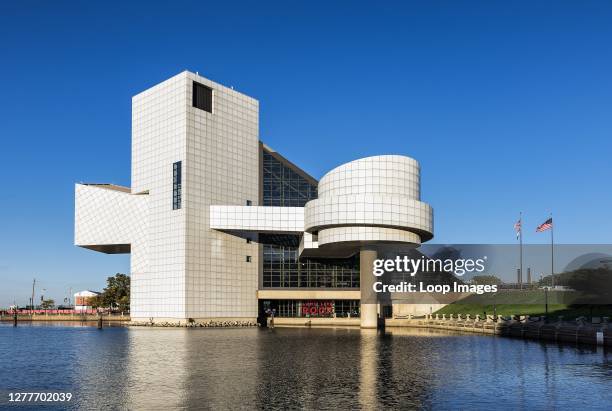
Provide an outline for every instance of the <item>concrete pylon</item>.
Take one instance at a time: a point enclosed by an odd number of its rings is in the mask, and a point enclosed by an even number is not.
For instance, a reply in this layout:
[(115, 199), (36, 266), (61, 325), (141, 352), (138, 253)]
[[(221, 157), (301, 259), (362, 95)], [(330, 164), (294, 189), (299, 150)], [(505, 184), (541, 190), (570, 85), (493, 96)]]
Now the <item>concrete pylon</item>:
[(377, 328), (378, 312), (377, 314), (378, 308), (377, 296), (373, 289), (373, 285), (377, 278), (373, 274), (373, 266), (374, 262), (377, 258), (377, 250), (369, 248), (360, 249), (360, 291), (361, 295), (360, 306), (360, 324), (361, 328)]

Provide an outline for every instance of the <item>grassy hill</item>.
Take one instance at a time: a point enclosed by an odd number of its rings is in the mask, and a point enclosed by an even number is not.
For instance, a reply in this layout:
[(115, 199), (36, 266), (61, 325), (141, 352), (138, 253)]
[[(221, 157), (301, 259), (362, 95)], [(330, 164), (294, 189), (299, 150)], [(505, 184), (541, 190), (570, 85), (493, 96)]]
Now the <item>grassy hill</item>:
[[(473, 295), (446, 306), (436, 312), (438, 314), (469, 314), (473, 316), (477, 314), (484, 315), (485, 313), (491, 315), (495, 312), (499, 315), (505, 316), (512, 315), (521, 315), (540, 316), (545, 315), (545, 294), (543, 290), (503, 290), (493, 294)], [(548, 291), (548, 317), (555, 319), (559, 316), (563, 316), (565, 320), (583, 316), (587, 317), (594, 316), (602, 317), (606, 316), (612, 318), (612, 306), (597, 306), (589, 305), (577, 306), (569, 304), (572, 299), (572, 292)]]

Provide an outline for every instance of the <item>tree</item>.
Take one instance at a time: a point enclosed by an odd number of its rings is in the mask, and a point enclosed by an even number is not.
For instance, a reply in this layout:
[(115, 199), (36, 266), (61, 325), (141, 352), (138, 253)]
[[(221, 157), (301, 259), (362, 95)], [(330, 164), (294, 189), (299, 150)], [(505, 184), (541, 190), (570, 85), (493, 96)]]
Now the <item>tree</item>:
[[(554, 285), (559, 286), (569, 286), (569, 281), (575, 274), (574, 270), (569, 272), (557, 273), (554, 277)], [(545, 286), (552, 286), (553, 282), (552, 276), (550, 274), (545, 276), (538, 281), (538, 285), (542, 287)]]
[(612, 270), (605, 268), (598, 268), (596, 269), (580, 269), (573, 271), (566, 281), (567, 286), (579, 293), (576, 303), (586, 304), (610, 304), (612, 301)]
[(53, 299), (47, 299), (42, 301), (41, 306), (42, 309), (51, 309), (54, 307), (55, 303)]
[(473, 284), (480, 285), (500, 285), (502, 281), (501, 280), (501, 279), (494, 275), (479, 275), (472, 277), (472, 280)]
[[(410, 258), (414, 259), (425, 258), (426, 262), (425, 265), (426, 269), (422, 270), (413, 277), (413, 280), (421, 281), (426, 285), (441, 285), (439, 284), (451, 285), (454, 283), (463, 284), (462, 278), (451, 271), (447, 271), (443, 268), (447, 260), (455, 262), (456, 260), (461, 259), (462, 251), (452, 247), (446, 246), (439, 249), (429, 257), (417, 250), (413, 250), (413, 254)], [(430, 262), (430, 260), (439, 260), (442, 264), (438, 264)]]
[(98, 295), (90, 297), (89, 297), (87, 301), (89, 306), (90, 304), (94, 309), (99, 308), (104, 306), (103, 300), (102, 299), (102, 295)]
[(130, 297), (130, 277), (124, 274), (118, 273), (115, 276), (107, 278), (107, 286), (99, 297), (99, 305), (97, 306), (103, 307), (118, 308), (119, 311), (129, 311)]

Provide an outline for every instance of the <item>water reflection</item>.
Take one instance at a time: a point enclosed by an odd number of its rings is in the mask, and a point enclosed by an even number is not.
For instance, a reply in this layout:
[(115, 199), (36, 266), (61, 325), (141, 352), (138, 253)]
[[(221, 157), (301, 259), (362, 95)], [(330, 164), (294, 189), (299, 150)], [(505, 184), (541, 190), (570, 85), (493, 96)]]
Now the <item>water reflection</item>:
[(390, 329), (385, 333), (369, 330), (335, 328), (319, 329), (171, 329), (111, 327), (100, 331), (92, 327), (71, 327), (45, 324), (16, 327), (0, 325), (0, 376), (2, 402), (14, 391), (36, 391), (73, 392), (73, 409), (107, 408), (112, 409), (253, 409), (306, 409), (454, 408), (598, 408), (605, 409), (612, 399), (612, 365), (607, 351), (593, 347), (561, 346), (486, 336), (416, 329)]
[(358, 367), (355, 361), (359, 361), (360, 349), (358, 335), (354, 330), (338, 328), (330, 329), (277, 329), (271, 330), (262, 330), (258, 333), (259, 351), (256, 378), (259, 382), (257, 393), (257, 406), (263, 408), (268, 407), (281, 409), (303, 407), (321, 409), (333, 404), (354, 408), (357, 404), (356, 399), (360, 384)]
[(376, 401), (377, 395), (377, 385), (378, 377), (377, 373), (378, 365), (378, 330), (370, 329), (361, 330), (360, 347), (360, 370), (359, 380), (360, 384), (359, 389), (359, 403), (363, 409), (367, 409)]
[(190, 339), (189, 330), (183, 329), (170, 329), (140, 328), (129, 331), (128, 349), (129, 353), (126, 359), (127, 385), (125, 406), (130, 409), (157, 409), (160, 405), (160, 399), (163, 399), (164, 406), (173, 409), (179, 408), (184, 402), (186, 390), (188, 386), (189, 368), (187, 345)]

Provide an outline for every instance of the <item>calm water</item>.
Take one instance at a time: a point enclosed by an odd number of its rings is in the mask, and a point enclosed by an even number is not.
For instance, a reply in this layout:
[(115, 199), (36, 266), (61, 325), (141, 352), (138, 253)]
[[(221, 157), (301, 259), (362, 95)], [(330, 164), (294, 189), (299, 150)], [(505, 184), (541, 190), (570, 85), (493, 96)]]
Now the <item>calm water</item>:
[[(23, 324), (16, 328), (6, 323), (0, 326), (0, 408), (6, 407), (9, 391), (71, 392), (75, 396), (69, 405), (50, 405), (55, 408), (94, 409), (246, 409), (259, 408), (288, 409), (296, 408), (325, 409), (423, 408), (428, 409), (610, 409), (612, 405), (612, 353), (589, 347), (560, 346), (493, 337), (412, 330), (393, 331), (383, 335), (351, 329), (167, 329), (111, 327), (100, 331), (93, 327), (65, 324)], [(28, 409), (28, 404), (20, 404), (14, 409)]]

